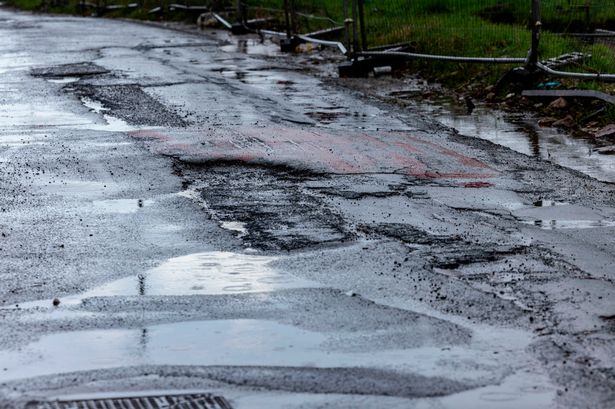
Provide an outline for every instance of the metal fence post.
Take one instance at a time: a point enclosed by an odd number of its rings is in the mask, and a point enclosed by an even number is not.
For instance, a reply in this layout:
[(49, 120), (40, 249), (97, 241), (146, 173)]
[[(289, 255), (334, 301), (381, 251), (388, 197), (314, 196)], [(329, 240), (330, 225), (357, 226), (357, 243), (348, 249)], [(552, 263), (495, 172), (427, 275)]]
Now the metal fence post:
[(295, 4), (295, 0), (289, 0), (290, 12), (290, 18), (292, 34), (298, 34), (299, 32)]
[(247, 20), (247, 9), (246, 5), (243, 0), (237, 0), (236, 4), (237, 18), (237, 22), (239, 22), (242, 26), (246, 24)]
[(295, 12), (295, 7), (294, 0), (284, 0), (284, 7), (286, 30), (286, 39), (281, 39), (280, 44), (282, 52), (293, 52), (299, 44), (299, 40), (296, 34), (298, 34), (297, 20)]
[(350, 36), (350, 28), (351, 20), (348, 15), (348, 0), (343, 0), (342, 3), (343, 12), (344, 34), (344, 43), (347, 49), (351, 51)]
[(541, 27), (541, 0), (532, 0), (532, 17), (531, 24), (532, 34), (531, 47), (528, 58), (528, 68), (532, 71), (536, 70), (538, 61), (538, 50), (540, 41)]
[(289, 0), (284, 0), (284, 10), (285, 22), (287, 38), (290, 39), (291, 37), (291, 24), (290, 17)]
[(367, 46), (367, 41), (365, 25), (364, 10), (364, 0), (358, 0), (359, 25), (361, 40), (362, 51), (367, 51), (368, 47)]

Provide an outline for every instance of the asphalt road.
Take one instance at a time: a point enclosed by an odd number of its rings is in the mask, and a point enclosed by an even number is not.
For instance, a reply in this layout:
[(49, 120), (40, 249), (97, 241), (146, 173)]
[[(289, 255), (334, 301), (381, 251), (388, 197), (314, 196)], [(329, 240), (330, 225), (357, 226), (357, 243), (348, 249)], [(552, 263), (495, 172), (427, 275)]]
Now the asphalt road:
[(334, 67), (319, 52), (290, 57), (278, 54), (276, 45), (248, 37), (238, 40), (216, 32), (191, 32), (120, 21), (25, 14), (0, 9), (0, 390), (0, 407), (23, 407), (28, 401), (76, 397), (100, 397), (188, 390), (213, 393), (226, 398), (234, 408), (411, 408), (611, 408), (615, 406), (615, 186), (482, 140), (461, 136), (425, 115), (361, 95), (357, 82), (334, 79)]

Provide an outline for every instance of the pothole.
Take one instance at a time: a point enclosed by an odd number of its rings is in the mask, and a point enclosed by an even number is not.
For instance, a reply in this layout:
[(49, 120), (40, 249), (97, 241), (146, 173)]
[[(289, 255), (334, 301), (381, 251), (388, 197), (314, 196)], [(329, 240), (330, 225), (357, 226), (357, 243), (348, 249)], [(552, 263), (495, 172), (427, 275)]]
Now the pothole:
[(96, 64), (88, 62), (82, 62), (80, 63), (76, 63), (60, 65), (50, 67), (34, 68), (31, 70), (31, 74), (36, 77), (53, 78), (78, 77), (108, 74), (110, 71)]
[(77, 94), (81, 97), (85, 104), (95, 101), (96, 107), (92, 106), (90, 108), (94, 110), (99, 109), (107, 112), (114, 117), (133, 125), (180, 127), (186, 126), (185, 121), (161, 103), (147, 93), (139, 86), (135, 84), (129, 84), (127, 85), (91, 86), (80, 86), (76, 88)]
[(302, 176), (288, 171), (259, 167), (220, 166), (207, 168), (206, 173), (197, 168), (190, 172), (191, 179), (203, 187), (198, 189), (199, 200), (203, 201), (211, 215), (221, 222), (223, 228), (238, 232), (246, 245), (261, 250), (277, 251), (282, 250), (293, 250), (337, 244), (351, 239), (351, 234), (345, 231), (341, 217), (326, 206), (320, 198), (300, 188), (297, 182), (305, 180), (309, 175)]

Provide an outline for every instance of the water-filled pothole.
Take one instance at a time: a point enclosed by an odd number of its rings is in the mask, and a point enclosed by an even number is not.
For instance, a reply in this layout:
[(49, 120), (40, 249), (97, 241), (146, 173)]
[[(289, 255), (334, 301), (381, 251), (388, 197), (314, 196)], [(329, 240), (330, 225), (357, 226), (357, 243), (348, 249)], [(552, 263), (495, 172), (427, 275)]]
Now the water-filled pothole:
[(529, 156), (535, 156), (581, 172), (603, 181), (615, 182), (615, 157), (596, 153), (596, 147), (590, 139), (584, 139), (571, 136), (564, 132), (554, 128), (542, 128), (538, 126), (535, 119), (528, 115), (521, 115), (516, 118), (510, 118), (506, 113), (480, 106), (471, 113), (458, 109), (451, 103), (438, 105), (422, 104), (422, 108), (438, 121), (457, 130), (461, 134), (485, 139)]
[(615, 227), (615, 215), (608, 209), (594, 209), (582, 206), (549, 200), (539, 200), (534, 203), (532, 207), (528, 207), (521, 209), (516, 209), (512, 213), (521, 223), (535, 226), (545, 230), (566, 229), (581, 229)]
[[(80, 304), (84, 299), (94, 297), (133, 296), (165, 296), (206, 295), (265, 292), (286, 289), (309, 288), (319, 288), (323, 286), (315, 282), (299, 278), (272, 268), (270, 264), (276, 257), (217, 251), (192, 254), (171, 259), (157, 267), (144, 273), (110, 282), (80, 294), (61, 298), (60, 306)], [(20, 308), (30, 308), (34, 307), (53, 308), (51, 299), (20, 303)]]

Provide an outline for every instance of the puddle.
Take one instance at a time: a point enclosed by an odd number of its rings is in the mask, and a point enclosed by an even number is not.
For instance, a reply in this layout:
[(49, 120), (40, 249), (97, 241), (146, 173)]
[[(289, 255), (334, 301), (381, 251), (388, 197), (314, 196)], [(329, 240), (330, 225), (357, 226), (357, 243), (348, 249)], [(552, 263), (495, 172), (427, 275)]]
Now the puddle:
[[(326, 350), (327, 335), (265, 320), (240, 319), (235, 320), (197, 321), (157, 325), (134, 329), (113, 329), (78, 331), (47, 335), (15, 351), (0, 351), (0, 381), (14, 380), (69, 372), (121, 367), (165, 365), (267, 367), (284, 367), (286, 371), (303, 367), (307, 371), (306, 376), (314, 376), (314, 368), (395, 368), (400, 377), (407, 373), (419, 376), (443, 376), (439, 388), (429, 384), (430, 378), (425, 378), (425, 386), (417, 385), (411, 388), (418, 397), (429, 397), (439, 393), (452, 395), (434, 399), (460, 407), (485, 408), (503, 400), (519, 407), (533, 408), (535, 403), (548, 403), (554, 396), (555, 390), (546, 376), (538, 373), (522, 372), (506, 378), (501, 384), (475, 389), (458, 385), (453, 379), (460, 377), (467, 380), (471, 376), (485, 376), (484, 369), (494, 364), (492, 357), (486, 359), (483, 352), (454, 347), (447, 348), (431, 347), (391, 350), (382, 349), (376, 352), (335, 352)], [(377, 381), (373, 387), (376, 392), (381, 386), (388, 390), (386, 383), (379, 385)], [(454, 390), (468, 389), (468, 391), (452, 394)], [(347, 372), (340, 372), (338, 376), (347, 376)], [(445, 362), (456, 362), (452, 366)]]
[[(251, 55), (272, 56), (280, 55), (279, 47), (280, 46), (270, 41), (266, 41), (262, 42), (257, 39), (240, 39), (235, 42), (221, 47), (220, 48), (222, 51), (232, 53), (239, 53)], [(232, 37), (230, 40), (233, 41)]]
[(95, 113), (101, 113), (104, 111), (108, 111), (109, 109), (104, 107), (102, 103), (98, 101), (93, 100), (87, 97), (82, 97), (81, 100), (84, 106), (85, 106)]
[[(206, 252), (183, 256), (171, 259), (159, 266), (139, 275), (123, 278), (100, 286), (81, 294), (61, 298), (61, 306), (80, 304), (84, 299), (92, 297), (123, 296), (161, 296), (206, 295), (263, 292), (285, 289), (306, 288), (318, 288), (323, 286), (315, 282), (297, 278), (289, 274), (278, 271), (268, 265), (277, 257), (271, 257), (228, 252)], [(20, 304), (20, 308), (42, 307), (50, 310), (51, 300), (39, 300)], [(122, 201), (118, 206), (126, 205)], [(131, 201), (130, 206), (135, 204)]]
[(248, 231), (245, 225), (245, 223), (241, 222), (237, 222), (231, 221), (233, 222), (221, 222), (221, 227), (227, 230), (233, 231), (239, 233), (238, 237), (242, 237), (248, 234)]
[(532, 204), (536, 207), (546, 207), (559, 206), (566, 205), (569, 203), (563, 202), (559, 202), (551, 200), (546, 200), (540, 199)]
[(137, 212), (142, 207), (149, 206), (155, 202), (153, 200), (133, 199), (116, 199), (114, 200), (102, 200), (94, 201), (93, 204), (94, 209), (100, 212), (105, 213), (109, 213), (128, 214)]
[(594, 209), (586, 207), (549, 200), (539, 200), (533, 204), (533, 207), (528, 207), (512, 211), (513, 214), (521, 223), (535, 226), (545, 230), (566, 229), (581, 229), (615, 227), (615, 215), (603, 209)]
[(142, 275), (121, 279), (101, 286), (79, 296), (78, 300), (94, 296), (109, 296), (120, 295), (125, 296), (148, 295), (181, 295), (261, 292), (292, 288), (306, 288), (321, 287), (317, 283), (296, 278), (290, 275), (275, 270), (268, 265), (277, 258), (226, 252), (208, 252), (188, 255), (172, 259)]
[(47, 79), (48, 82), (58, 84), (64, 84), (73, 83), (79, 81), (80, 77), (64, 77), (62, 78), (51, 78)]
[(535, 409), (550, 407), (556, 395), (556, 388), (547, 381), (545, 375), (539, 373), (528, 371), (514, 374), (506, 378), (500, 385), (489, 386), (468, 391), (438, 399), (439, 407), (446, 408), (491, 409), (495, 407), (499, 409), (516, 409), (520, 408)]
[(537, 120), (531, 117), (519, 116), (512, 119), (503, 112), (482, 107), (478, 107), (470, 114), (449, 102), (437, 101), (439, 105), (427, 104), (422, 104), (421, 108), (426, 111), (434, 118), (444, 125), (454, 128), (461, 134), (485, 139), (529, 156), (535, 156), (572, 169), (576, 170), (603, 181), (615, 182), (615, 158), (607, 155), (601, 155), (594, 152), (595, 147), (590, 140), (572, 137), (554, 128), (541, 128), (536, 124)]
[(324, 364), (327, 357), (319, 351), (319, 346), (326, 338), (320, 334), (268, 321), (254, 320), (221, 320), (217, 321), (184, 322), (152, 326), (141, 329), (110, 329), (61, 333), (45, 336), (15, 352), (9, 351), (0, 351), (0, 380), (16, 379), (74, 371), (141, 365), (162, 365), (166, 364), (183, 365), (301, 365), (311, 366), (317, 360)]
[(521, 220), (521, 223), (533, 225), (545, 230), (568, 229), (587, 229), (592, 228), (615, 227), (615, 221), (605, 220)]

